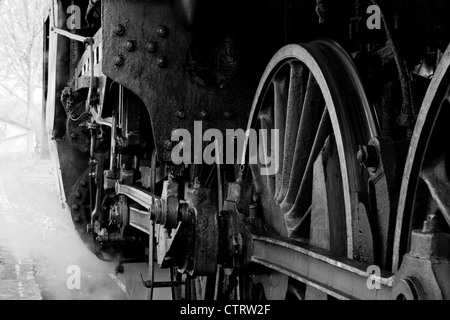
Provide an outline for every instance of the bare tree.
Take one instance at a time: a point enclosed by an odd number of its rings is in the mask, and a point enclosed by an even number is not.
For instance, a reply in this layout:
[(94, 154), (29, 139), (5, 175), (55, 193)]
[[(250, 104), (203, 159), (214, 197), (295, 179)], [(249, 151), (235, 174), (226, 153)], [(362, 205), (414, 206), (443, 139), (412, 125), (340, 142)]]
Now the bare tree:
[(47, 1), (45, 0), (0, 0), (0, 20), (2, 24), (0, 31), (0, 91), (14, 98), (23, 103), (26, 107), (26, 115), (23, 122), (29, 123), (32, 119), (33, 108), (40, 108), (33, 106), (33, 96), (36, 89), (41, 85), (42, 61), (42, 41), (43, 9)]

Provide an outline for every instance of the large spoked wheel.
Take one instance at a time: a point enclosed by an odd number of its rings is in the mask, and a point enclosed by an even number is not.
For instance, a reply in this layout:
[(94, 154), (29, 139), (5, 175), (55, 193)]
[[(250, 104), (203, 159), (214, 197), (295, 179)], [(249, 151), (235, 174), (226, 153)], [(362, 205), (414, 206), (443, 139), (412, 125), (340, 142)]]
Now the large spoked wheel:
[[(443, 57), (429, 87), (420, 112), (412, 139), (403, 177), (402, 189), (400, 195), (394, 247), (393, 268), (396, 273), (401, 266), (401, 273), (408, 273), (410, 278), (414, 272), (421, 271), (414, 276), (417, 285), (423, 286), (422, 295), (418, 292), (413, 294), (412, 284), (405, 286), (406, 292), (401, 293), (401, 298), (412, 299), (420, 298), (431, 299), (450, 298), (448, 287), (448, 278), (450, 278), (450, 268), (440, 271), (440, 277), (411, 265), (409, 258), (404, 258), (406, 253), (411, 252), (413, 256), (424, 253), (412, 244), (413, 230), (417, 230), (416, 239), (434, 234), (436, 248), (440, 246), (447, 249), (450, 238), (450, 147), (448, 141), (450, 130), (448, 123), (450, 116), (450, 46)], [(434, 251), (431, 247), (430, 255), (437, 259), (443, 261), (450, 260), (449, 256), (439, 256), (443, 253)], [(445, 286), (440, 283), (444, 274), (446, 280)]]
[[(362, 249), (355, 245), (353, 225), (359, 203), (367, 193), (367, 172), (357, 161), (358, 146), (367, 144), (371, 138), (378, 135), (379, 129), (356, 70), (350, 58), (340, 46), (330, 40), (322, 40), (302, 45), (289, 45), (281, 49), (274, 57), (266, 69), (259, 86), (250, 117), (249, 128), (270, 130), (266, 138), (259, 139), (259, 145), (266, 157), (278, 149), (278, 172), (264, 172), (272, 164), (267, 164), (270, 160), (250, 151), (251, 147), (247, 146), (248, 158), (264, 221), (279, 235), (306, 239), (312, 244), (342, 256), (357, 259)], [(272, 139), (270, 133), (274, 129), (278, 130), (278, 138)], [(304, 296), (297, 291), (296, 296)]]

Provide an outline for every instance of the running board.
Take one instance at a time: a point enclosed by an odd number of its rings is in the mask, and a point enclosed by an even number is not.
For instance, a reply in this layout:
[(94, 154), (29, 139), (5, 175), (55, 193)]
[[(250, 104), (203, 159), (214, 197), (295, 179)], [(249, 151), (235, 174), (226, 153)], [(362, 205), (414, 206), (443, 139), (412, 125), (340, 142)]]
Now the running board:
[(311, 246), (300, 241), (286, 238), (276, 237), (253, 236), (253, 251), (251, 260), (254, 262), (284, 274), (324, 292), (329, 295), (339, 299), (383, 300), (392, 300), (392, 294), (394, 275), (383, 271), (377, 277), (368, 272), (368, 265), (344, 258), (334, 257), (326, 251)]

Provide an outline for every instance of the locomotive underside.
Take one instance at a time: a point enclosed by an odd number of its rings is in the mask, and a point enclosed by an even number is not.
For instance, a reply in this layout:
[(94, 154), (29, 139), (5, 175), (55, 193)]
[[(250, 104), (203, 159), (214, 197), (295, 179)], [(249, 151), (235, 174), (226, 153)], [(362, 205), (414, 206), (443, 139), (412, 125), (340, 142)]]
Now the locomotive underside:
[[(145, 283), (151, 299), (156, 288), (171, 287), (173, 299), (396, 299), (450, 299), (450, 233), (449, 128), (450, 50), (446, 50), (450, 40), (450, 3), (444, 0), (353, 1), (321, 0), (231, 0), (216, 1), (198, 0), (60, 0), (52, 2), (45, 25), (45, 91), (47, 128), (62, 201), (66, 202), (79, 236), (100, 259), (118, 262), (117, 272), (123, 272), (123, 264), (146, 261), (150, 269)], [(179, 146), (172, 136), (176, 129), (185, 129), (192, 134), (192, 156), (197, 160), (204, 150), (218, 159), (218, 142), (202, 136), (209, 129), (216, 129), (225, 136), (228, 129), (278, 130), (279, 136), (258, 137), (264, 156), (278, 149), (279, 170), (271, 175), (262, 175), (268, 159), (254, 160), (246, 148), (242, 164), (234, 151), (234, 165), (201, 161), (175, 165), (172, 151)], [(170, 270), (171, 282), (154, 281), (154, 265)]]

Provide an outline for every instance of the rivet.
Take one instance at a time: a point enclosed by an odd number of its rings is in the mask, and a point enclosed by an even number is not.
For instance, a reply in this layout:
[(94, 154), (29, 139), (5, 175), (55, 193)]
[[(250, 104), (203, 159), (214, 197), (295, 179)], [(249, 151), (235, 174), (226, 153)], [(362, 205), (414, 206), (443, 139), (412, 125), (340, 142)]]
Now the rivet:
[(154, 41), (151, 41), (147, 46), (147, 48), (148, 52), (152, 53), (156, 53), (158, 50), (158, 43)]
[(206, 111), (201, 111), (200, 114), (201, 119), (207, 119), (209, 115)]
[(361, 164), (359, 165), (363, 165), (366, 160), (367, 155), (362, 146), (359, 146), (359, 149), (357, 153), (357, 161)]
[(78, 138), (78, 134), (76, 133), (71, 133), (70, 136), (72, 140), (76, 140)]
[(170, 140), (167, 140), (164, 144), (165, 149), (169, 151), (173, 149), (174, 147), (174, 142)]
[(126, 50), (130, 52), (134, 51), (136, 47), (133, 41), (126, 41), (124, 46)]
[(180, 119), (184, 119), (186, 116), (186, 112), (182, 110), (178, 110), (176, 113), (176, 117)]
[(230, 120), (233, 118), (233, 113), (229, 111), (226, 111), (224, 114), (225, 119)]
[(122, 36), (125, 32), (125, 27), (121, 24), (117, 25), (114, 29), (114, 31), (117, 35)]
[(80, 223), (81, 222), (81, 218), (79, 216), (75, 216), (73, 219), (75, 223)]
[(117, 66), (121, 66), (124, 62), (124, 58), (121, 56), (116, 56), (114, 59), (114, 64)]
[(165, 26), (160, 26), (159, 28), (158, 26), (157, 32), (156, 30), (158, 36), (162, 38), (166, 38), (167, 37), (169, 33), (169, 29)]
[(163, 68), (167, 67), (168, 63), (168, 61), (166, 57), (162, 56), (161, 56), (157, 58), (157, 63), (159, 67)]
[(72, 206), (72, 209), (76, 211), (78, 211), (80, 208), (81, 207), (77, 204), (76, 204)]
[(74, 192), (76, 193), (74, 194), (77, 199), (78, 197), (78, 199), (82, 197), (80, 196), (82, 196), (80, 192), (76, 191), (78, 192)]

